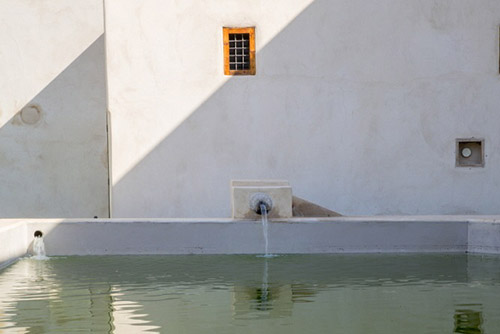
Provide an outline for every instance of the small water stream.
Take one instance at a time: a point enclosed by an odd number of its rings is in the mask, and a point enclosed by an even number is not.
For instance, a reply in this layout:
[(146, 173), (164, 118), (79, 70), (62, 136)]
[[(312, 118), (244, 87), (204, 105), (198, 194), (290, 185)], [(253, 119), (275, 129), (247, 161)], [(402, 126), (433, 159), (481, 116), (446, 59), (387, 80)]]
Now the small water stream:
[(268, 247), (269, 247), (268, 232), (268, 223), (267, 208), (265, 204), (260, 204), (260, 208), (262, 220), (263, 236), (264, 236), (265, 248), (264, 256), (267, 257), (269, 256)]
[(34, 252), (33, 258), (35, 259), (42, 260), (49, 259), (46, 255), (45, 247), (43, 238), (42, 236), (38, 236), (34, 238), (33, 245), (33, 254)]

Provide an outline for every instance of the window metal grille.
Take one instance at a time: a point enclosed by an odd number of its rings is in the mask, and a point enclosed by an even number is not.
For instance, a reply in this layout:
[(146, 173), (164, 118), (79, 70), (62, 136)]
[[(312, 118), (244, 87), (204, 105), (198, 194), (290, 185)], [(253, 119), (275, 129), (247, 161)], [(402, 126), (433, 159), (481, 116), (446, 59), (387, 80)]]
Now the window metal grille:
[(246, 70), (250, 69), (250, 34), (246, 33), (240, 34), (229, 34), (229, 70)]
[(255, 48), (255, 27), (245, 27), (241, 28), (229, 27), (223, 27), (224, 57), (224, 75), (256, 75)]

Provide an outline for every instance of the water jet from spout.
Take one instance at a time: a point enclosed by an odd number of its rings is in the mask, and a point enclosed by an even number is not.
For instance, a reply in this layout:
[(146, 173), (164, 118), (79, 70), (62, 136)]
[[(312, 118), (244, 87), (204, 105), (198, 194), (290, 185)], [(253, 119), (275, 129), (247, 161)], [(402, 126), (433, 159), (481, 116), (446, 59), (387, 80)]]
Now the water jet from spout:
[(262, 217), (262, 221), (263, 233), (265, 245), (265, 251), (264, 256), (267, 257), (269, 256), (268, 247), (269, 243), (268, 238), (268, 224), (267, 209), (266, 205), (262, 203), (261, 205), (260, 203), (260, 209)]
[(45, 247), (43, 239), (43, 233), (40, 231), (36, 231), (34, 234), (33, 248), (33, 252), (34, 254), (31, 258), (38, 260), (45, 260), (49, 258), (46, 255)]

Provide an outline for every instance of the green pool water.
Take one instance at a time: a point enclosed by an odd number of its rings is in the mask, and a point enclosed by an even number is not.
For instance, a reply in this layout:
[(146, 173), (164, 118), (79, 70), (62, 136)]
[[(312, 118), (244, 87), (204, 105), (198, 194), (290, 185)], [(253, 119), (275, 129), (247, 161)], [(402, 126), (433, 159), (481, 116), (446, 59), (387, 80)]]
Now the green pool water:
[(493, 334), (500, 333), (500, 256), (447, 255), (287, 255), (270, 258), (251, 256), (108, 256), (56, 257), (45, 260), (23, 259), (0, 271), (0, 333), (230, 333), (399, 333), (486, 333)]

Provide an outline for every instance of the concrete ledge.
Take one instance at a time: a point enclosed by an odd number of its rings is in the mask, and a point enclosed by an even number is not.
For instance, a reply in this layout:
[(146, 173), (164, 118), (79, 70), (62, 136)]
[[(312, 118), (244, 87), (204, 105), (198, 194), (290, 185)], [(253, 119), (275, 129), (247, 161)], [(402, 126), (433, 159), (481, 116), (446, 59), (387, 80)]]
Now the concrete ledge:
[[(119, 254), (260, 254), (265, 249), (261, 221), (221, 219), (29, 219), (25, 220), (0, 220), (0, 263), (4, 264), (30, 251), (33, 235), (37, 229), (43, 232), (48, 255), (96, 255)], [(398, 252), (478, 252), (500, 254), (500, 216), (378, 216), (368, 217), (293, 218), (284, 220), (272, 220), (269, 224), (269, 252), (274, 253), (375, 253)]]
[(474, 219), (469, 222), (468, 233), (468, 251), (472, 253), (477, 253), (500, 254), (500, 219), (493, 219), (489, 221), (479, 220)]
[(7, 266), (18, 258), (26, 254), (27, 245), (26, 240), (26, 225), (23, 221), (15, 220), (0, 220), (0, 269)]

